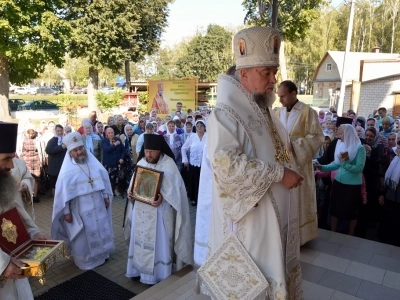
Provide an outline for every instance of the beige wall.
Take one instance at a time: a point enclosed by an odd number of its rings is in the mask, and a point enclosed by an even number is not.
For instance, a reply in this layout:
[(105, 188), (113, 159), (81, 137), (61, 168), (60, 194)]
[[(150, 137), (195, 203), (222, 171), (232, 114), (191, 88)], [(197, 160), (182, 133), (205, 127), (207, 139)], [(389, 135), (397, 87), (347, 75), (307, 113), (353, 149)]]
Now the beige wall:
[[(360, 101), (359, 108), (357, 114), (361, 116), (367, 117), (376, 109), (380, 107), (386, 107), (389, 114), (392, 114), (394, 102), (394, 98), (393, 91), (400, 91), (400, 75), (395, 76), (377, 80), (368, 82), (364, 82), (361, 84)], [(347, 111), (349, 108), (351, 87), (347, 85), (346, 89), (344, 101), (344, 107), (343, 111)]]
[[(340, 76), (337, 65), (336, 64), (332, 58), (328, 55), (325, 59), (321, 65), (321, 66), (316, 77), (316, 80), (332, 79), (336, 79), (340, 78)], [(326, 65), (330, 63), (332, 67), (331, 71), (327, 71), (326, 69)]]

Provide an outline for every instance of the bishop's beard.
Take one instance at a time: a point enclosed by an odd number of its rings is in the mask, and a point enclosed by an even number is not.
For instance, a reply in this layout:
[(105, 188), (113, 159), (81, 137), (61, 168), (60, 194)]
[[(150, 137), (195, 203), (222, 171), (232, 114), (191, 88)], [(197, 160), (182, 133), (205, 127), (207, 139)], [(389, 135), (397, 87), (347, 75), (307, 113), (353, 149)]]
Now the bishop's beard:
[(260, 108), (264, 108), (271, 107), (275, 100), (275, 93), (273, 92), (269, 93), (254, 93), (253, 96), (255, 101)]
[(3, 209), (7, 207), (15, 198), (18, 192), (18, 185), (17, 183), (11, 174), (5, 174), (0, 176), (0, 209)]

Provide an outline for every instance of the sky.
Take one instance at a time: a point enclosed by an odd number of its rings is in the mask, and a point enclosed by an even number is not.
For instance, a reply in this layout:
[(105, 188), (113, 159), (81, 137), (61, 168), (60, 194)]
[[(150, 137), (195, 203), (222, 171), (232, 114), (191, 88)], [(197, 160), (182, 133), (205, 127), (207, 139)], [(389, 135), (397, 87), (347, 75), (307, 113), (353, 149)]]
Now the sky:
[[(182, 41), (183, 38), (193, 36), (198, 29), (206, 29), (207, 25), (212, 24), (217, 24), (226, 27), (234, 28), (238, 26), (243, 25), (243, 21), (245, 16), (245, 12), (241, 4), (243, 0), (175, 0), (170, 6), (170, 13), (168, 19), (169, 26), (166, 29), (162, 37), (162, 46), (172, 46)], [(333, 0), (331, 5), (337, 6), (344, 1), (342, 0)]]

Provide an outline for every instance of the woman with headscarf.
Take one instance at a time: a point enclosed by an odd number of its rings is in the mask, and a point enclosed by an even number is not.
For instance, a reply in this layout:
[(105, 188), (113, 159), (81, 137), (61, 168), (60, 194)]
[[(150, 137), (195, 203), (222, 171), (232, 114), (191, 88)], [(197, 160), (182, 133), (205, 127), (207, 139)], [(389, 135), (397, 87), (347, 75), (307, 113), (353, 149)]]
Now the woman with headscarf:
[(400, 188), (399, 184), (400, 176), (400, 141), (398, 141), (396, 147), (396, 157), (392, 161), (385, 175), (384, 184), (380, 192), (379, 202), (383, 207), (383, 217), (379, 227), (378, 234), (379, 237), (382, 242), (391, 244), (396, 246), (400, 246)]
[(365, 137), (365, 129), (361, 126), (357, 125), (355, 129), (356, 129), (357, 134), (359, 138), (364, 139)]
[(67, 134), (72, 132), (72, 127), (68, 125), (67, 124), (64, 128), (64, 135), (68, 135)]
[(34, 178), (35, 179), (35, 183), (33, 191), (33, 200), (35, 204), (40, 202), (38, 195), (38, 193), (40, 182), (42, 163), (38, 150), (38, 146), (39, 142), (38, 139), (38, 135), (33, 124), (28, 124), (26, 128), (26, 133), (25, 137), (23, 141), (22, 150), (22, 158), (25, 162), (29, 171)]
[(127, 186), (128, 187), (136, 165), (137, 161), (136, 145), (139, 136), (134, 133), (132, 124), (127, 124), (124, 128), (124, 134), (120, 135), (120, 138), (125, 148), (125, 153), (124, 164), (121, 165), (120, 168), (123, 168), (124, 175)]
[(382, 130), (380, 134), (386, 138), (388, 138), (388, 135), (394, 131), (394, 120), (388, 116), (384, 117), (383, 117), (381, 122), (382, 126)]
[(84, 134), (82, 136), (84, 145), (85, 145), (86, 150), (92, 153), (100, 163), (102, 163), (103, 155), (103, 151), (101, 138), (93, 132), (93, 127), (90, 122), (85, 122), (87, 123), (83, 123)]
[(95, 129), (94, 133), (100, 137), (100, 139), (104, 139), (105, 138), (104, 131), (104, 124), (102, 122), (98, 121), (95, 126)]
[(183, 135), (177, 133), (176, 128), (174, 121), (170, 120), (167, 124), (167, 131), (163, 132), (162, 134), (166, 142), (169, 146), (174, 154), (175, 158), (175, 162), (180, 173), (181, 171), (182, 173), (182, 156), (181, 149), (183, 145)]
[(338, 135), (339, 139), (335, 149), (334, 162), (328, 165), (321, 166), (321, 171), (326, 172), (338, 170), (333, 182), (330, 203), (331, 226), (331, 230), (337, 232), (338, 219), (350, 221), (349, 235), (354, 235), (357, 222), (358, 212), (358, 208), (361, 203), (362, 172), (365, 164), (366, 150), (361, 144), (360, 140), (353, 126), (349, 124), (345, 124), (340, 127), (338, 131)]
[(390, 151), (390, 161), (392, 161), (397, 155), (396, 150), (397, 152), (397, 134), (394, 132), (393, 132), (389, 134), (387, 139)]
[[(198, 197), (200, 175), (203, 151), (207, 136), (206, 131), (206, 125), (204, 120), (198, 120), (196, 123), (196, 133), (191, 135), (181, 148), (182, 158), (182, 162), (185, 167), (189, 167), (188, 176), (188, 195), (191, 201), (191, 206), (196, 206)], [(187, 151), (190, 151), (188, 159)]]
[(50, 186), (54, 197), (54, 193), (55, 187), (57, 180), (65, 155), (67, 151), (65, 145), (63, 144), (64, 128), (59, 124), (57, 124), (55, 130), (55, 135), (47, 144), (46, 148), (46, 152), (48, 156), (48, 168), (47, 173), (49, 177)]
[(82, 136), (84, 133), (84, 124), (87, 123), (91, 123), (90, 119), (88, 118), (84, 118), (83, 120), (82, 118), (81, 125), (78, 129), (77, 132), (79, 132)]

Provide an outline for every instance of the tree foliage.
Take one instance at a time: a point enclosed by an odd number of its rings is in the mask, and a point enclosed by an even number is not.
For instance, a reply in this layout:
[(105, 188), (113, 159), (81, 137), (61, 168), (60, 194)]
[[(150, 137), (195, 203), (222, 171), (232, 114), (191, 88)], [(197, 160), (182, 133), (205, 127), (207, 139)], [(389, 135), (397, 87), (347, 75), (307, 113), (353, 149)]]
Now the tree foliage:
[(231, 43), (233, 34), (224, 28), (218, 25), (209, 25), (205, 33), (206, 34), (199, 33), (187, 43), (185, 54), (178, 58), (176, 65), (176, 71), (175, 75), (180, 78), (185, 77), (190, 77), (197, 76), (200, 82), (212, 82), (217, 80), (217, 76), (222, 73), (232, 64)]
[(65, 20), (63, 20), (57, 12), (65, 7), (66, 3), (61, 0), (26, 0), (22, 1), (8, 0), (4, 0), (0, 2), (0, 56), (4, 57), (7, 61), (9, 69), (9, 77), (10, 81), (17, 84), (27, 82), (36, 77), (39, 73), (44, 71), (44, 67), (49, 63), (53, 64), (60, 67), (64, 60), (64, 56), (70, 36), (71, 30), (70, 24)]
[(248, 24), (262, 26), (271, 25), (273, 12), (273, 2), (277, 1), (278, 13), (277, 24), (277, 28), (281, 30), (285, 40), (292, 41), (300, 38), (304, 38), (308, 29), (309, 29), (311, 23), (318, 15), (318, 10), (324, 2), (324, 0), (262, 0), (261, 7), (261, 15), (260, 12), (259, 0), (243, 0), (242, 4), (245, 8), (246, 14), (244, 22)]
[(97, 92), (96, 97), (96, 99), (98, 103), (99, 108), (103, 111), (110, 112), (112, 109), (120, 106), (123, 99), (123, 94), (124, 94), (122, 90), (117, 90), (110, 94), (106, 94), (102, 92)]
[(167, 6), (172, 0), (115, 0), (111, 1), (105, 0), (90, 1), (84, 0), (70, 0), (70, 8), (66, 14), (74, 29), (74, 34), (70, 49), (72, 57), (79, 57), (86, 58), (91, 66), (97, 69), (101, 67), (106, 67), (117, 72), (126, 59), (136, 62), (142, 59), (147, 55), (153, 53), (158, 49), (162, 32), (167, 24), (168, 8)]

